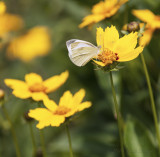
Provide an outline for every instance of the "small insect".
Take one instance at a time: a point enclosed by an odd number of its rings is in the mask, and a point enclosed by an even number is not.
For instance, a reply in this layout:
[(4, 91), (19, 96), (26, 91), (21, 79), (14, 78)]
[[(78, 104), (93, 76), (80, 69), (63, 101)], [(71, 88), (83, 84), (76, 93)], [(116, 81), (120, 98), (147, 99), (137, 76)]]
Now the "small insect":
[(100, 51), (100, 47), (97, 47), (89, 42), (81, 40), (75, 39), (71, 39), (66, 42), (66, 44), (69, 54), (68, 54), (70, 59), (75, 65), (79, 66), (83, 66), (87, 64), (90, 60), (98, 55)]

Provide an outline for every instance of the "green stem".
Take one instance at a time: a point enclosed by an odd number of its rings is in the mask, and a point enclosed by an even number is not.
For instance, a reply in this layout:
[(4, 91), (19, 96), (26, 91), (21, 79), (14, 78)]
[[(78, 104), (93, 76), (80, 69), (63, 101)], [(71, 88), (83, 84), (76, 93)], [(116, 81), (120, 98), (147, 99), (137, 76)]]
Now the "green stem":
[[(41, 145), (43, 153), (43, 157), (47, 157), (46, 153), (45, 144), (44, 134), (43, 130), (39, 130), (40, 138)], [(40, 102), (37, 102), (38, 107), (40, 108), (41, 106)]]
[(121, 121), (120, 117), (121, 119), (119, 109), (116, 97), (116, 94), (113, 82), (112, 72), (110, 70), (110, 79), (111, 83), (112, 91), (114, 102), (115, 107), (117, 116), (118, 126), (119, 131), (120, 141), (121, 153), (122, 157), (125, 157), (124, 148), (123, 138), (122, 131)]
[(73, 157), (73, 152), (72, 147), (71, 138), (68, 125), (66, 123), (65, 126), (68, 138), (69, 146), (70, 153), (70, 157)]
[(12, 123), (7, 111), (3, 103), (2, 107), (3, 113), (4, 111), (5, 116), (7, 119), (9, 123), (11, 128), (11, 132), (13, 139), (16, 151), (16, 153), (17, 157), (21, 157), (20, 150), (19, 148), (17, 139), (15, 131)]
[(43, 153), (43, 157), (46, 157), (47, 156), (46, 153), (45, 145), (44, 134), (43, 130), (39, 130), (40, 135), (40, 139)]
[(158, 120), (156, 110), (155, 104), (154, 100), (153, 93), (151, 85), (150, 78), (149, 76), (147, 67), (145, 61), (143, 54), (142, 52), (141, 54), (140, 54), (143, 65), (144, 70), (146, 79), (147, 81), (148, 88), (150, 97), (152, 112), (153, 112), (153, 116), (155, 125), (156, 132), (159, 148), (159, 153), (160, 151), (160, 134), (158, 124)]
[(32, 141), (33, 149), (33, 155), (34, 157), (37, 151), (37, 149), (34, 135), (33, 131), (32, 124), (31, 122), (27, 122), (29, 123), (30, 132)]

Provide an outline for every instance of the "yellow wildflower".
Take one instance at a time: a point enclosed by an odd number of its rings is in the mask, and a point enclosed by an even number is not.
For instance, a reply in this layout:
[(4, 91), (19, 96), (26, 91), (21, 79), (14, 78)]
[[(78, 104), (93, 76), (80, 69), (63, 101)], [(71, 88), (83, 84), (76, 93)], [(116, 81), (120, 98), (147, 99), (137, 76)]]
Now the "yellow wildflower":
[(67, 70), (59, 75), (54, 76), (44, 81), (43, 80), (40, 75), (39, 75), (35, 73), (26, 74), (25, 77), (25, 82), (20, 80), (12, 79), (6, 79), (4, 80), (6, 85), (13, 89), (13, 95), (22, 99), (25, 99), (31, 97), (36, 101), (38, 101), (42, 100), (47, 97), (47, 94), (56, 90), (62, 85), (64, 84), (67, 79), (69, 74)]
[(134, 15), (138, 18), (144, 22), (146, 22), (147, 23), (145, 31), (143, 34), (143, 35), (140, 39), (139, 44), (145, 46), (148, 44), (149, 44), (150, 41), (155, 30), (156, 29), (160, 29), (160, 15), (156, 15), (149, 10), (145, 9), (146, 10), (134, 10), (132, 11), (133, 15)]
[(87, 16), (83, 19), (83, 22), (78, 26), (81, 28), (86, 27), (84, 26), (90, 25), (90, 26), (100, 21), (106, 19), (104, 18), (108, 18), (112, 16), (118, 11), (121, 6), (122, 5), (128, 1), (129, 0), (104, 0), (106, 1), (102, 1), (93, 6), (92, 10), (92, 14)]
[(4, 2), (0, 2), (0, 15), (4, 13), (5, 13), (6, 9), (6, 6)]
[(51, 47), (51, 43), (49, 33), (47, 27), (37, 26), (28, 31), (26, 34), (16, 38), (12, 40), (8, 48), (8, 56), (12, 58), (18, 58), (25, 62), (27, 62), (38, 56), (42, 56), (46, 55), (49, 51)]
[(136, 48), (138, 36), (136, 31), (134, 34), (133, 32), (120, 38), (119, 39), (119, 34), (117, 30), (114, 26), (110, 26), (112, 27), (107, 27), (104, 32), (103, 29), (101, 27), (97, 28), (97, 44), (99, 48), (100, 46), (101, 51), (96, 58), (99, 61), (94, 60), (95, 63), (101, 66), (105, 66), (113, 63), (114, 62), (122, 62), (129, 61), (134, 59), (143, 51), (143, 47), (141, 46), (140, 46)]
[(159, 29), (160, 27), (160, 15), (155, 15), (154, 13), (149, 10), (145, 9), (146, 10), (133, 10), (132, 12), (134, 16), (135, 16), (144, 22), (146, 22), (148, 26), (149, 27), (153, 29)]
[[(143, 47), (149, 44), (150, 41), (152, 37), (152, 35), (154, 31), (154, 29), (150, 29), (152, 28), (148, 26), (150, 25), (146, 25), (145, 28), (145, 29), (142, 35), (143, 35), (143, 36), (139, 38), (139, 45), (143, 46)], [(127, 29), (127, 24), (125, 24), (122, 29), (123, 30), (129, 31)], [(139, 25), (141, 30), (142, 27), (144, 27), (144, 23), (140, 23)]]
[(1, 38), (5, 36), (6, 34), (7, 33), (12, 31), (16, 31), (22, 28), (23, 26), (23, 21), (20, 16), (12, 14), (9, 14), (4, 11), (6, 11), (6, 7), (4, 2), (0, 2), (0, 36)]
[(33, 118), (40, 122), (37, 124), (37, 128), (41, 129), (47, 126), (53, 126), (57, 127), (61, 125), (60, 124), (64, 122), (66, 118), (71, 116), (78, 112), (79, 112), (85, 109), (85, 108), (89, 108), (91, 106), (91, 102), (87, 101), (86, 102), (82, 102), (83, 99), (85, 95), (85, 90), (82, 89), (73, 95), (72, 95), (70, 91), (66, 91), (60, 99), (59, 104), (58, 106), (54, 101), (47, 99), (47, 98), (43, 100), (44, 104), (46, 108), (39, 108), (32, 110), (30, 110), (28, 115)]

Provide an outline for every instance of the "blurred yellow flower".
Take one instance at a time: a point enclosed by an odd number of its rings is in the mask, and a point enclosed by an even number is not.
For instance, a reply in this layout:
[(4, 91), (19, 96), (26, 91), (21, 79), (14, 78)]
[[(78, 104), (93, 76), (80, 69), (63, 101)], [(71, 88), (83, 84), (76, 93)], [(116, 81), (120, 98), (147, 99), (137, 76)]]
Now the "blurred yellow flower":
[(19, 37), (13, 39), (10, 44), (7, 51), (8, 51), (8, 56), (11, 58), (18, 58), (25, 62), (28, 62), (34, 58), (38, 56), (43, 56), (47, 54), (51, 48), (51, 42), (48, 30), (46, 27), (41, 26), (37, 26), (28, 31), (26, 34)]
[[(152, 36), (154, 32), (154, 29), (153, 29), (147, 25), (146, 24), (145, 30), (142, 37), (140, 37), (139, 41), (139, 45), (144, 46), (148, 45), (151, 40)], [(141, 29), (143, 27), (141, 23), (140, 26)], [(144, 26), (144, 23), (143, 24)]]
[(132, 12), (134, 16), (135, 16), (144, 22), (146, 22), (149, 28), (150, 27), (152, 29), (159, 29), (160, 27), (160, 15), (156, 15), (152, 12), (151, 11), (146, 9), (147, 10), (133, 10)]
[(93, 6), (92, 10), (92, 14), (87, 16), (83, 19), (83, 21), (79, 26), (79, 28), (82, 28), (88, 25), (90, 26), (94, 24), (99, 22), (100, 21), (106, 19), (104, 18), (108, 18), (112, 16), (118, 11), (121, 6), (122, 5), (128, 1), (129, 0), (104, 0), (106, 1), (102, 1)]
[(4, 13), (5, 13), (6, 9), (6, 7), (5, 3), (1, 1), (0, 4), (0, 15)]
[(22, 28), (24, 23), (23, 22), (22, 18), (20, 16), (12, 14), (9, 14), (4, 11), (6, 11), (6, 7), (4, 2), (0, 2), (0, 35), (1, 39), (3, 37), (5, 37), (6, 33), (13, 31), (16, 31)]
[[(144, 31), (143, 35), (140, 39), (139, 44), (143, 46), (147, 46), (145, 45), (149, 44), (150, 41), (155, 30), (156, 29), (160, 29), (160, 15), (156, 15), (149, 10), (145, 9), (146, 10), (134, 10), (132, 11), (133, 15), (134, 15), (138, 18), (144, 22), (148, 23), (147, 24), (145, 29), (145, 33)], [(141, 25), (140, 27), (142, 27)]]
[(97, 28), (97, 45), (100, 47), (101, 51), (98, 55), (94, 61), (97, 64), (101, 66), (105, 66), (113, 63), (114, 62), (122, 62), (129, 61), (134, 59), (143, 51), (143, 47), (141, 46), (140, 46), (136, 48), (137, 42), (138, 37), (137, 32), (126, 35), (121, 38), (119, 38), (119, 34), (115, 26), (110, 26), (112, 27), (107, 27), (104, 32), (103, 29), (101, 27)]
[(43, 100), (44, 104), (46, 108), (39, 108), (32, 110), (30, 110), (28, 115), (33, 118), (40, 122), (37, 124), (37, 128), (41, 129), (47, 126), (53, 126), (57, 127), (66, 120), (64, 119), (68, 117), (69, 117), (80, 111), (85, 110), (83, 109), (88, 108), (91, 106), (91, 102), (87, 101), (86, 102), (82, 102), (83, 99), (85, 95), (85, 90), (82, 89), (73, 95), (72, 95), (70, 91), (66, 91), (60, 99), (59, 104), (58, 106), (54, 101), (50, 100), (47, 98)]
[(58, 75), (54, 76), (44, 81), (43, 80), (40, 75), (39, 75), (35, 73), (26, 74), (25, 77), (25, 82), (20, 80), (12, 79), (5, 79), (4, 81), (7, 86), (13, 89), (13, 95), (22, 99), (25, 99), (31, 97), (36, 101), (38, 101), (42, 100), (47, 97), (48, 97), (47, 94), (56, 90), (62, 85), (64, 84), (67, 79), (69, 75), (68, 71), (66, 71)]

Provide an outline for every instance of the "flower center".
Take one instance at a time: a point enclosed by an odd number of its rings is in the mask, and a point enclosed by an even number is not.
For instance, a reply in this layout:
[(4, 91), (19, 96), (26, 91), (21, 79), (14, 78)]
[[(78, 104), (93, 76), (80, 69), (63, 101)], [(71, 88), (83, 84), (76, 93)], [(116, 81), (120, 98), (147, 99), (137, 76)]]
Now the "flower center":
[(32, 85), (29, 87), (29, 90), (32, 92), (44, 92), (45, 94), (47, 87), (46, 88), (43, 84), (39, 83), (36, 83)]
[(106, 65), (114, 63), (113, 62), (113, 61), (117, 61), (119, 58), (117, 53), (115, 53), (112, 51), (108, 49), (105, 49), (103, 52), (98, 55), (98, 59), (104, 63)]
[(53, 113), (56, 115), (64, 115), (68, 113), (68, 112), (72, 110), (64, 106), (59, 106), (55, 112)]

